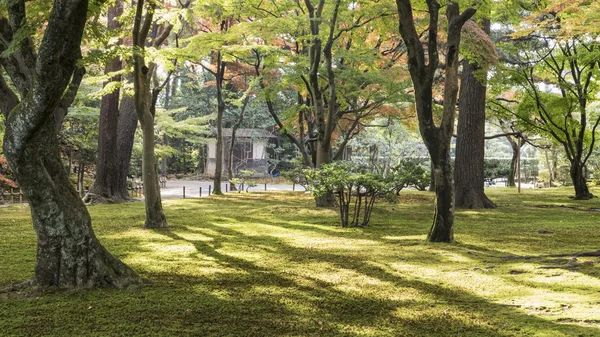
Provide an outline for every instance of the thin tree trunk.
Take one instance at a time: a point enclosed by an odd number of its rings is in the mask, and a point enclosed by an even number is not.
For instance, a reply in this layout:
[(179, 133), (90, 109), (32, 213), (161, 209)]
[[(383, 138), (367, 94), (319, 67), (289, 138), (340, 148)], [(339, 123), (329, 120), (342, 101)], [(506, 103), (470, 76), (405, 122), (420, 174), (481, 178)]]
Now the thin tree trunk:
[(223, 164), (223, 136), (222, 132), (223, 126), (223, 118), (225, 107), (223, 96), (223, 78), (225, 69), (225, 65), (223, 64), (220, 51), (218, 53), (218, 62), (217, 60), (218, 69), (216, 81), (217, 83), (217, 129), (216, 152), (215, 175), (213, 181), (214, 188), (213, 193), (217, 195), (222, 195), (223, 193), (221, 187)]
[(155, 134), (154, 127), (154, 120), (153, 119), (142, 122), (143, 148), (143, 156), (142, 167), (144, 196), (146, 212), (145, 228), (162, 228), (169, 227), (162, 208), (159, 180), (155, 155), (154, 150), (155, 146), (154, 139)]
[(509, 142), (511, 146), (512, 150), (512, 156), (511, 161), (510, 172), (508, 176), (508, 186), (511, 187), (516, 187), (515, 178), (517, 167), (518, 157), (520, 153), (520, 151), (518, 141), (515, 141), (511, 136), (507, 136), (506, 138)]
[(77, 175), (77, 189), (79, 192), (80, 197), (83, 197), (84, 193), (83, 186), (83, 172), (84, 168), (83, 161), (80, 160), (79, 163)]
[(546, 166), (548, 170), (548, 177), (550, 186), (552, 185), (553, 179), (553, 173), (552, 168), (550, 164), (548, 153), (548, 150), (544, 150), (544, 151)]
[(415, 94), (415, 103), (419, 124), (419, 129), (432, 160), (437, 197), (435, 214), (432, 227), (427, 239), (432, 242), (453, 242), (454, 206), (454, 187), (450, 154), (450, 143), (454, 130), (455, 110), (458, 88), (458, 65), (461, 30), (465, 22), (475, 14), (476, 10), (470, 7), (460, 14), (458, 2), (450, 1), (446, 6), (447, 27), (446, 72), (445, 79), (443, 113), (439, 127), (434, 123), (432, 106), (433, 96), (433, 79), (439, 63), (438, 46), (438, 25), (440, 4), (434, 0), (426, 0), (429, 16), (427, 52), (427, 63), (425, 50), (415, 26), (412, 5), (410, 0), (396, 0), (399, 17), (399, 31), (406, 45), (408, 52), (408, 63)]
[(127, 181), (130, 169), (131, 157), (138, 121), (137, 119), (133, 97), (127, 96), (123, 96), (120, 106), (117, 148), (118, 176), (117, 179), (117, 189), (122, 198), (129, 201), (131, 198), (128, 191)]
[[(142, 172), (144, 188), (144, 197), (146, 212), (145, 228), (164, 228), (169, 226), (163, 211), (161, 199), (154, 140), (155, 135), (154, 126), (155, 110), (157, 97), (162, 88), (151, 88), (152, 78), (155, 74), (156, 64), (151, 63), (148, 68), (145, 63), (144, 53), (148, 30), (142, 29), (142, 14), (144, 10), (144, 0), (138, 0), (134, 19), (133, 38), (133, 43), (136, 48), (133, 56), (134, 62), (134, 96), (135, 110), (142, 129), (143, 143), (143, 151)], [(148, 2), (148, 7), (145, 14), (143, 26), (152, 21), (156, 3)], [(154, 40), (153, 45), (160, 42)]]
[(236, 133), (238, 129), (243, 121), (245, 112), (249, 99), (248, 95), (244, 100), (241, 109), (238, 119), (232, 128), (231, 134), (231, 138), (228, 155), (228, 168), (227, 166), (228, 173), (228, 177), (230, 181), (230, 190), (232, 191), (236, 191), (235, 185), (231, 181), (234, 177), (233, 168), (233, 160), (234, 156), (233, 155), (235, 147), (236, 137)]

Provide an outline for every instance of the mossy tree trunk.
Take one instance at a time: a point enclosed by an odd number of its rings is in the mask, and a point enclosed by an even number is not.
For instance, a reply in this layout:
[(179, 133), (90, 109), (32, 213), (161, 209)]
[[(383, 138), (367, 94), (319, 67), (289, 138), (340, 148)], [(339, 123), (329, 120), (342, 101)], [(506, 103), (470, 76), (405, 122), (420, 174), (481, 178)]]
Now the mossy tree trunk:
[[(76, 63), (81, 58), (80, 44), (85, 24), (88, 2), (84, 0), (55, 0), (40, 46), (35, 53), (32, 38), (21, 39), (18, 43), (18, 50), (0, 61), (23, 100), (19, 103), (17, 96), (4, 81), (0, 81), (1, 93), (4, 103), (1, 110), (6, 119), (6, 130), (3, 149), (20, 186), (29, 202), (38, 244), (35, 270), (32, 282), (34, 286), (44, 288), (52, 286), (62, 288), (112, 286), (120, 288), (142, 283), (136, 273), (108, 252), (97, 240), (92, 229), (89, 213), (73, 187), (60, 159), (57, 134), (68, 107), (74, 98), (84, 73), (83, 69), (76, 69)], [(5, 51), (13, 40), (13, 32), (22, 31), (26, 22), (25, 1), (13, 1), (8, 7), (8, 18), (0, 17), (2, 39), (0, 50)]]

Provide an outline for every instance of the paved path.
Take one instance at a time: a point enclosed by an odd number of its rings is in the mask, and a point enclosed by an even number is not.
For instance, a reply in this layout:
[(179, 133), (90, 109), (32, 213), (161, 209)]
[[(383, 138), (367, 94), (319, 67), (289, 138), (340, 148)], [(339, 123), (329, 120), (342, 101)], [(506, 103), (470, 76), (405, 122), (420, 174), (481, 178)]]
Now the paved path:
[[(208, 196), (210, 186), (211, 191), (214, 190), (212, 181), (180, 180), (169, 180), (166, 184), (166, 188), (161, 188), (161, 194), (162, 198), (183, 198), (183, 188), (185, 185), (185, 197), (187, 198), (200, 197), (200, 188), (202, 189), (202, 193), (201, 197), (205, 197)], [(294, 191), (306, 191), (301, 185), (295, 185), (295, 187), (291, 184), (267, 184), (267, 188), (266, 191)], [(257, 192), (266, 190), (264, 184), (259, 184), (258, 186), (250, 188), (249, 191), (253, 191)], [(522, 189), (529, 189), (535, 187), (531, 184), (522, 183)], [(491, 186), (485, 186), (488, 187), (505, 187), (505, 183), (497, 183)], [(227, 183), (222, 183), (222, 190), (225, 191)]]
[[(200, 197), (200, 187), (202, 193), (201, 197), (205, 197), (208, 196), (209, 186), (212, 191), (213, 183), (210, 181), (201, 181), (179, 180), (171, 180), (166, 182), (166, 188), (161, 188), (161, 198), (183, 198), (183, 189), (185, 186), (185, 197)], [(267, 188), (266, 191), (294, 191), (294, 186), (291, 184), (267, 184)], [(258, 186), (250, 188), (249, 191), (265, 191), (265, 184), (259, 184)], [(296, 185), (295, 188), (296, 191), (304, 191), (305, 189), (301, 185)], [(229, 183), (222, 183), (222, 190), (225, 191), (226, 185)]]

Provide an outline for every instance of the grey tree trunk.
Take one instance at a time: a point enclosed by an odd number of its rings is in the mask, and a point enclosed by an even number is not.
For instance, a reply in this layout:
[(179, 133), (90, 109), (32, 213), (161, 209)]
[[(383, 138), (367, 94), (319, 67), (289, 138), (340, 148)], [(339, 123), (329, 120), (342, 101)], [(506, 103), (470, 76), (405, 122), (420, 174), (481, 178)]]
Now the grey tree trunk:
[(427, 240), (433, 242), (454, 242), (454, 187), (452, 169), (452, 162), (450, 154), (450, 143), (442, 139), (435, 147), (440, 149), (436, 156), (432, 156), (433, 178), (435, 186), (436, 200), (436, 204), (433, 222), (432, 226), (428, 235)]
[(154, 118), (147, 120), (142, 121), (143, 153), (142, 168), (144, 197), (146, 213), (145, 228), (162, 228), (169, 227), (162, 208), (158, 171), (156, 159), (154, 150), (155, 146), (154, 139), (155, 134), (154, 125)]
[[(144, 0), (138, 0), (134, 21), (133, 36), (133, 43), (135, 48), (134, 55), (134, 96), (135, 110), (142, 129), (143, 142), (142, 169), (142, 178), (144, 186), (144, 197), (146, 213), (145, 228), (164, 228), (169, 226), (163, 211), (156, 159), (154, 149), (154, 139), (155, 135), (154, 128), (155, 108), (158, 95), (162, 88), (151, 88), (152, 78), (155, 74), (156, 64), (146, 66), (144, 54), (148, 31), (142, 28), (142, 13), (144, 9)], [(150, 27), (155, 9), (156, 3), (150, 1), (144, 19), (144, 27)], [(156, 48), (161, 43), (154, 40), (153, 44)]]
[(121, 288), (141, 284), (141, 279), (128, 267), (108, 252), (97, 240), (92, 229), (90, 216), (85, 206), (71, 184), (61, 162), (53, 123), (46, 123), (22, 148), (28, 155), (18, 155), (11, 152), (12, 143), (8, 142), (4, 151), (9, 155), (12, 166), (16, 168), (15, 175), (29, 202), (38, 244), (33, 284), (39, 287), (51, 287), (66, 288), (108, 286)]
[(508, 186), (511, 187), (515, 187), (516, 185), (515, 180), (515, 176), (517, 173), (517, 163), (520, 152), (518, 141), (519, 140), (515, 141), (512, 136), (506, 136), (506, 138), (509, 142), (511, 146), (512, 152), (511, 164), (510, 168), (510, 172), (508, 176)]
[[(331, 147), (330, 143), (319, 141), (317, 141), (317, 147), (316, 145), (317, 152), (317, 156), (316, 167), (319, 168), (324, 164), (331, 163)], [(336, 199), (335, 195), (333, 191), (329, 191), (321, 196), (315, 198), (316, 206), (319, 207), (336, 207)]]
[[(234, 157), (233, 155), (235, 147), (236, 137), (236, 133), (238, 129), (241, 125), (244, 119), (245, 112), (249, 99), (249, 95), (245, 98), (244, 98), (240, 113), (236, 122), (232, 128), (231, 138), (228, 155), (228, 165), (227, 169), (228, 173), (228, 177), (230, 181), (234, 178), (233, 165), (233, 161)], [(236, 189), (235, 184), (230, 182), (230, 191), (235, 191)]]

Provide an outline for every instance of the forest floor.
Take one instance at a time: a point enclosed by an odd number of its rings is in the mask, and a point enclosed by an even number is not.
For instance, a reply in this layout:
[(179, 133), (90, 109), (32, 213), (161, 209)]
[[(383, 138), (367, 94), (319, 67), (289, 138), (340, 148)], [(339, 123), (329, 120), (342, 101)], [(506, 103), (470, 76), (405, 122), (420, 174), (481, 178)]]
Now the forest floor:
[[(368, 228), (339, 228), (337, 209), (316, 209), (309, 195), (302, 193), (234, 193), (219, 197), (163, 200), (171, 230), (143, 230), (144, 208), (143, 202), (89, 207), (100, 242), (153, 284), (130, 290), (47, 291), (42, 293), (0, 293), (0, 336), (442, 336), (600, 336), (600, 259), (596, 257), (569, 257), (570, 253), (600, 250), (600, 199), (579, 202), (569, 199), (571, 188), (528, 190), (519, 195), (510, 187), (485, 190), (500, 207), (492, 210), (457, 210), (454, 244), (432, 244), (424, 242), (433, 215), (433, 194), (408, 190), (397, 204), (378, 204)], [(0, 209), (0, 289), (32, 276), (35, 260), (35, 238), (27, 206), (14, 206)], [(538, 255), (563, 253), (567, 256), (553, 257)]]

